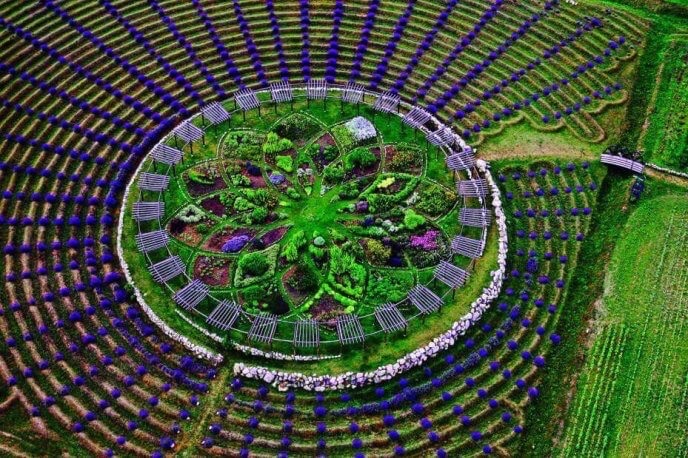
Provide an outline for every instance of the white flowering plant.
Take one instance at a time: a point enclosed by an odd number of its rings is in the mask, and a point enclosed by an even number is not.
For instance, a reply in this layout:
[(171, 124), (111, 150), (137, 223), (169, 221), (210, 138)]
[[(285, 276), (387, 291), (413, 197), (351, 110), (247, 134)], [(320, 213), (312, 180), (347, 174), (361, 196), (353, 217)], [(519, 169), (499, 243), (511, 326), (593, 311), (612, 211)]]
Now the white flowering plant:
[(347, 128), (354, 138), (357, 143), (360, 143), (373, 138), (376, 137), (377, 133), (375, 127), (368, 119), (358, 116), (345, 123), (345, 127)]

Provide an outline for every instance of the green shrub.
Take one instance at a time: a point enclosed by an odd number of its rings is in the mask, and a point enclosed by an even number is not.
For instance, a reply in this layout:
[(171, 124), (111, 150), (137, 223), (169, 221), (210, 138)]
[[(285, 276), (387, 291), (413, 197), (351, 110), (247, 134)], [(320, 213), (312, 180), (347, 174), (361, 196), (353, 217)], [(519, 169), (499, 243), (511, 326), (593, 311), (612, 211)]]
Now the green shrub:
[(262, 275), (267, 272), (270, 266), (264, 253), (256, 252), (254, 253), (250, 253), (240, 258), (238, 265), (245, 277), (247, 275), (257, 277)]
[(371, 263), (378, 265), (385, 265), (389, 259), (391, 255), (391, 247), (386, 246), (381, 242), (375, 239), (369, 239), (366, 243), (367, 256)]
[(377, 162), (377, 158), (373, 152), (369, 148), (364, 147), (360, 148), (357, 148), (347, 155), (345, 159), (347, 171), (357, 167), (363, 168), (367, 168), (373, 165)]
[(304, 246), (308, 243), (304, 230), (300, 230), (294, 234), (293, 240), (295, 244), (298, 248), (300, 248)]
[(293, 187), (289, 187), (286, 191), (287, 196), (295, 200), (299, 200), (301, 197), (300, 193), (295, 189)]
[(368, 298), (375, 303), (398, 302), (405, 298), (409, 289), (413, 287), (415, 283), (412, 272), (400, 271), (395, 271), (389, 274), (382, 272), (374, 272), (369, 277), (367, 290)]
[(257, 306), (260, 302), (266, 295), (266, 290), (264, 285), (253, 285), (241, 290), (241, 294), (245, 302), (253, 306)]
[(261, 223), (267, 218), (268, 214), (268, 210), (264, 207), (260, 206), (262, 207), (257, 207), (252, 210), (251, 215), (251, 219), (253, 223)]
[(200, 171), (192, 169), (188, 171), (188, 177), (190, 181), (198, 184), (207, 185), (212, 185), (214, 182), (208, 175)]
[(243, 195), (247, 199), (252, 203), (256, 205), (263, 206), (273, 206), (277, 203), (275, 197), (269, 192), (265, 189), (247, 189), (242, 191)]
[(196, 225), (196, 229), (198, 233), (204, 235), (208, 233), (209, 232), (209, 228), (207, 224), (205, 223), (200, 223)]
[(255, 206), (245, 198), (241, 196), (240, 196), (235, 199), (233, 204), (234, 210), (238, 211), (239, 212), (245, 211)]
[(426, 218), (421, 215), (417, 214), (416, 212), (411, 209), (406, 211), (404, 218), (404, 224), (406, 228), (412, 231), (425, 224)]
[(279, 155), (277, 156), (276, 157), (276, 163), (277, 167), (285, 171), (285, 172), (289, 173), (293, 172), (294, 169), (293, 164), (293, 158), (290, 156), (285, 156)]
[(395, 153), (388, 165), (389, 170), (407, 172), (412, 168), (420, 166), (422, 159), (422, 155), (420, 151), (409, 149), (398, 149)]
[(339, 154), (339, 149), (334, 145), (330, 145), (323, 149), (323, 157), (329, 162), (335, 159)]
[(233, 185), (243, 187), (250, 186), (251, 182), (249, 178), (243, 175), (239, 174), (235, 174), (230, 177), (230, 179)]
[(262, 149), (265, 154), (272, 155), (285, 151), (292, 148), (293, 144), (291, 140), (284, 138), (280, 138), (280, 136), (274, 132), (271, 132), (267, 134), (266, 140), (262, 147)]
[(338, 194), (341, 199), (350, 199), (354, 198), (358, 196), (360, 192), (357, 186), (357, 182), (349, 182), (342, 185)]
[(369, 211), (373, 213), (384, 212), (389, 210), (393, 208), (397, 203), (398, 199), (395, 195), (377, 194), (372, 194), (367, 197), (369, 205)]
[(325, 180), (329, 183), (337, 183), (341, 181), (344, 177), (344, 169), (339, 165), (329, 165), (325, 167), (323, 175)]
[(228, 208), (232, 208), (233, 206), (234, 201), (236, 197), (234, 194), (228, 192), (224, 192), (220, 194), (219, 194), (218, 198), (223, 205)]
[(303, 292), (308, 292), (316, 290), (319, 284), (317, 275), (308, 264), (299, 264), (294, 273), (288, 280), (288, 285), (297, 290)]
[(296, 113), (279, 122), (281, 123), (275, 128), (276, 132), (279, 136), (287, 138), (291, 140), (306, 139), (310, 137), (320, 130), (320, 125), (309, 116), (300, 113)]
[(230, 131), (225, 137), (223, 145), (223, 151), (225, 155), (237, 157), (243, 159), (256, 159), (260, 157), (261, 147), (263, 140), (262, 136), (252, 131)]
[(285, 244), (283, 250), (282, 256), (289, 262), (295, 262), (298, 257), (298, 248), (293, 240)]
[(322, 260), (323, 259), (325, 255), (325, 251), (323, 248), (315, 246), (316, 245), (309, 245), (308, 251), (314, 258), (318, 260)]
[(354, 146), (356, 142), (354, 136), (343, 124), (332, 127), (332, 132), (335, 138), (344, 151), (348, 151)]
[(421, 190), (416, 208), (421, 211), (430, 215), (434, 216), (442, 214), (449, 210), (453, 206), (456, 201), (457, 197), (456, 193), (445, 189), (439, 186), (433, 184)]

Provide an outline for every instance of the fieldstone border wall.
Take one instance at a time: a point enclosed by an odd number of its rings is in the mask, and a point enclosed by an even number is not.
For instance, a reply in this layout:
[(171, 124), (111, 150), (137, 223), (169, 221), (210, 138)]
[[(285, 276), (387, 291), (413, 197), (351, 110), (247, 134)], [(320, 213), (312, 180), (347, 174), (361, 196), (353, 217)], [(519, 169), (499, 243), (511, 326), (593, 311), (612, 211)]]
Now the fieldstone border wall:
[(465, 333), (467, 329), (478, 321), (500, 293), (505, 276), (508, 245), (506, 219), (502, 206), (500, 193), (485, 161), (479, 159), (476, 164), (479, 171), (484, 174), (489, 186), (498, 232), (498, 269), (491, 273), (492, 281), (472, 304), (470, 311), (458, 321), (454, 322), (451, 328), (424, 346), (419, 348), (399, 359), (394, 363), (378, 367), (376, 370), (367, 372), (349, 372), (335, 376), (324, 375), (320, 376), (310, 376), (295, 372), (287, 372), (241, 363), (234, 363), (234, 375), (263, 381), (277, 387), (281, 392), (294, 387), (314, 391), (353, 389), (388, 380), (414, 367), (420, 366), (428, 359), (453, 346), (458, 338)]
[(652, 163), (649, 163), (644, 165), (654, 170), (671, 175), (672, 175), (683, 178), (688, 179), (688, 173), (685, 173), (681, 172), (671, 169), (662, 167)]
[(324, 355), (320, 356), (316, 355), (300, 355), (298, 354), (292, 355), (274, 351), (266, 352), (253, 347), (240, 344), (233, 342), (232, 345), (234, 349), (242, 352), (251, 356), (257, 356), (274, 360), (291, 361), (299, 361), (303, 362), (336, 359), (341, 357), (341, 355)]

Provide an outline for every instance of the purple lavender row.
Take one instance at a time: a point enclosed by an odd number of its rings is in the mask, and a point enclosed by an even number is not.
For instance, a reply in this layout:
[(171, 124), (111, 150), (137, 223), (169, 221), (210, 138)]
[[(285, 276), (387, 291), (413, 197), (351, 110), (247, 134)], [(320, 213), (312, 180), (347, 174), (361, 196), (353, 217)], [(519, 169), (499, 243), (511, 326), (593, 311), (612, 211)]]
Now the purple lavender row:
[[(124, 128), (131, 124), (114, 115), (109, 112), (101, 109), (94, 106), (84, 99), (70, 95), (67, 91), (59, 89), (43, 80), (38, 79), (26, 72), (21, 72), (16, 68), (7, 64), (0, 62), (0, 73), (6, 73), (16, 77), (49, 94), (54, 97), (58, 97), (75, 107), (83, 111), (110, 121), (117, 126)], [(107, 83), (103, 89), (120, 99), (128, 106), (141, 113), (148, 118), (159, 124), (168, 124), (172, 122), (171, 118), (166, 118), (129, 96), (124, 94)]]
[[(116, 283), (115, 298), (116, 302), (125, 302), (128, 296), (119, 285), (122, 280), (122, 274), (117, 271), (112, 271), (101, 277), (97, 276), (98, 271), (94, 268), (100, 263), (104, 264), (111, 264), (115, 259), (111, 251), (112, 240), (109, 235), (105, 234), (99, 238), (100, 243), (107, 247), (103, 249), (99, 261), (95, 256), (92, 249), (97, 242), (92, 236), (87, 236), (82, 239), (72, 237), (64, 244), (56, 240), (49, 245), (44, 242), (37, 242), (44, 247), (38, 251), (58, 251), (64, 248), (73, 249), (79, 249), (85, 246), (86, 258), (86, 265), (91, 276), (89, 286), (95, 289), (97, 293), (102, 293), (102, 286)], [(179, 369), (183, 372), (207, 373), (207, 377), (211, 378), (216, 375), (216, 371), (196, 362), (189, 356), (182, 356)], [(145, 337), (152, 334), (153, 328), (139, 320), (139, 311), (134, 308), (127, 310), (127, 316), (134, 324), (139, 333)], [(87, 288), (83, 282), (79, 282), (73, 288), (65, 287), (60, 288), (59, 295), (66, 298), (73, 292), (82, 292)], [(27, 269), (21, 273), (21, 278), (30, 278), (34, 275), (43, 276), (48, 275), (48, 270), (44, 265), (37, 268), (35, 273)], [(111, 311), (111, 301), (104, 297), (100, 302), (100, 306), (109, 317), (115, 314)], [(145, 348), (142, 352), (150, 364), (156, 364), (160, 360)], [(135, 337), (124, 329), (122, 320), (116, 318), (115, 328), (125, 333), (128, 340)], [(81, 312), (74, 311), (70, 313), (69, 321), (73, 323), (81, 321)], [(67, 266), (72, 270), (77, 270), (81, 269), (81, 263), (76, 260), (71, 260)], [(62, 272), (65, 268), (58, 260), (52, 267), (53, 272)], [(43, 295), (44, 301), (55, 301), (56, 295), (52, 292), (48, 292)], [(14, 312), (21, 309), (21, 305), (15, 302), (10, 305), (10, 310)], [(168, 345), (163, 343), (160, 349), (162, 353), (168, 353), (171, 349)], [(89, 316), (95, 313), (95, 307), (87, 306), (85, 311)], [(16, 274), (11, 272), (6, 276), (14, 278), (7, 281), (17, 281)], [(64, 319), (56, 323), (57, 328), (65, 327)], [(115, 352), (116, 356), (121, 357), (126, 351), (122, 349)], [(30, 305), (35, 305), (35, 299), (29, 299)], [(39, 330), (40, 336), (46, 333), (47, 329), (43, 331)], [(0, 317), (5, 311), (0, 309)], [(104, 335), (104, 331), (99, 331), (99, 335)], [(207, 386), (201, 390), (207, 391)]]
[[(542, 17), (540, 13), (534, 13), (531, 17), (527, 19), (498, 47), (490, 51), (486, 59), (481, 62), (476, 64), (458, 82), (454, 82), (451, 87), (432, 103), (428, 104), (427, 108), (429, 112), (434, 113), (440, 110), (464, 88), (470, 84), (475, 79), (488, 68), (503, 54), (513, 45), (530, 31), (532, 27), (540, 21)], [(545, 3), (544, 10), (550, 10), (559, 0), (553, 0)]]
[[(163, 23), (166, 23), (168, 29), (177, 42), (183, 47), (187, 55), (192, 62), (194, 66), (201, 74), (219, 97), (226, 98), (226, 93), (208, 69), (201, 59), (199, 59), (191, 43), (179, 29), (173, 19), (165, 13), (164, 8), (159, 4), (157, 0), (148, 0), (148, 3), (155, 12), (157, 12)], [(194, 100), (203, 105), (205, 103), (200, 96)]]
[[(557, 44), (543, 51), (542, 58), (537, 58), (528, 63), (526, 67), (512, 72), (509, 79), (503, 79), (490, 90), (484, 91), (482, 99), (487, 100), (509, 86), (512, 83), (517, 83), (520, 79), (543, 63), (542, 59), (548, 60), (560, 53), (565, 48), (580, 38), (586, 33), (602, 26), (602, 22), (598, 18), (593, 18), (582, 27), (578, 28), (575, 32), (564, 38)], [(479, 104), (481, 99), (476, 99), (475, 101), (469, 102), (456, 112), (454, 116), (457, 120), (462, 119), (465, 115), (467, 107)], [(597, 55), (594, 59), (596, 63), (601, 63), (602, 57)]]
[[(24, 270), (18, 274), (12, 271), (8, 272), (5, 276), (7, 282), (15, 282), (21, 279), (28, 279), (37, 277), (46, 276), (51, 272), (58, 273), (65, 271), (65, 267), (61, 262), (57, 261), (51, 266), (47, 266), (47, 263), (43, 263), (33, 271), (29, 269)], [(70, 238), (70, 242), (67, 242), (68, 248), (75, 247), (76, 250), (81, 246), (86, 247), (86, 266), (90, 268), (98, 265), (99, 261), (90, 249), (96, 245), (96, 241), (93, 237), (87, 236), (81, 240), (74, 238)], [(51, 251), (58, 252), (64, 248), (62, 243), (56, 241), (50, 244), (43, 242), (37, 242), (36, 246), (42, 246), (38, 251), (43, 252)], [(110, 271), (99, 281), (109, 283), (118, 282), (121, 278), (120, 273), (116, 271)], [(105, 251), (110, 251), (112, 243), (111, 238), (107, 235), (103, 235), (98, 240), (101, 244), (106, 246)], [(73, 258), (67, 266), (71, 270), (80, 270), (83, 264)], [(100, 264), (105, 265), (111, 263), (114, 259), (111, 255), (102, 257), (101, 258)], [(10, 305), (10, 310), (20, 309), (20, 304), (14, 303)], [(74, 288), (78, 293), (82, 289), (79, 285), (84, 283), (77, 283)], [(96, 276), (98, 271), (89, 269), (91, 275)], [(24, 252), (21, 248), (19, 252)]]
[(335, 0), (335, 4), (333, 12), (333, 19), (332, 32), (326, 56), (325, 78), (328, 83), (334, 83), (336, 79), (336, 73), (337, 61), (339, 53), (339, 31), (344, 13), (344, 4), (343, 0)]
[(202, 99), (192, 86), (180, 72), (165, 59), (145, 37), (140, 31), (121, 15), (117, 8), (113, 6), (111, 2), (107, 0), (100, 0), (101, 4), (105, 9), (118, 23), (124, 27), (135, 42), (143, 47), (151, 57), (153, 57), (156, 61), (165, 71), (170, 78), (174, 79), (175, 83), (185, 91), (196, 103), (201, 103)]
[(543, 123), (549, 123), (551, 119), (559, 120), (564, 116), (569, 116), (580, 111), (582, 107), (591, 103), (593, 98), (596, 99), (600, 99), (612, 94), (622, 89), (624, 87), (618, 82), (610, 86), (606, 86), (602, 89), (593, 91), (590, 95), (583, 97), (580, 102), (577, 102), (570, 106), (565, 108), (563, 113), (560, 111), (556, 111), (551, 115), (543, 115), (542, 118)]
[(422, 86), (418, 89), (412, 101), (416, 103), (419, 99), (423, 99), (434, 83), (438, 81), (451, 65), (461, 54), (464, 50), (468, 48), (471, 44), (480, 34), (490, 21), (496, 17), (500, 9), (503, 4), (504, 0), (495, 0), (485, 12), (481, 16), (480, 20), (473, 26), (472, 30), (465, 34), (459, 41), (447, 57), (443, 61), (441, 65), (437, 67), (432, 75), (426, 79)]
[[(50, 143), (41, 141), (37, 139), (31, 139), (19, 134), (5, 133), (0, 131), (0, 137), (10, 142), (14, 142), (23, 146), (27, 146), (39, 148), (46, 152), (51, 152), (57, 155), (61, 156), (67, 153), (74, 159), (78, 159), (84, 162), (89, 162), (94, 159), (88, 152), (72, 149), (68, 151), (62, 145), (54, 145)], [(109, 144), (111, 139), (103, 134), (99, 134), (89, 131), (88, 137), (84, 136), (88, 139), (104, 145), (114, 146), (121, 149), (126, 152), (131, 154), (136, 147), (138, 152), (138, 146), (133, 147), (127, 143), (114, 141), (114, 144)]]
[[(13, 198), (17, 201), (28, 201), (38, 203), (44, 202), (54, 204), (60, 202), (67, 203), (73, 203), (77, 205), (98, 205), (101, 199), (94, 195), (88, 198), (82, 194), (77, 195), (66, 193), (59, 195), (52, 192), (43, 193), (35, 191), (30, 194), (22, 191), (13, 192), (7, 188), (0, 196), (4, 200), (9, 200)], [(98, 179), (98, 187), (104, 188), (108, 186), (107, 180)], [(12, 218), (17, 221), (6, 220), (2, 222), (11, 225), (18, 225), (22, 224), (16, 218)], [(40, 176), (49, 177), (53, 174), (47, 169), (42, 170), (49, 172), (44, 175), (41, 172)], [(36, 175), (39, 175), (38, 170), (36, 170)], [(23, 225), (29, 225), (33, 222), (31, 222)], [(39, 221), (39, 225), (44, 225)], [(31, 176), (34, 174), (25, 174)], [(77, 176), (77, 182), (79, 177)]]
[[(581, 75), (590, 70), (603, 63), (605, 59), (598, 55), (584, 64), (579, 65), (572, 71), (568, 77), (561, 78), (549, 85), (545, 86), (542, 90), (542, 94), (535, 92), (531, 96), (524, 98), (522, 102), (517, 102), (511, 107), (504, 107), (501, 112), (493, 114), (492, 118), (496, 123), (509, 116), (515, 112), (528, 107), (532, 104), (538, 101), (542, 97), (548, 97), (557, 92), (570, 83), (570, 79), (576, 79)], [(470, 137), (471, 133), (479, 133), (482, 129), (490, 126), (492, 121), (489, 119), (485, 119), (480, 123), (475, 123), (470, 130), (467, 129), (463, 131), (462, 136), (466, 139)], [(606, 48), (604, 55), (608, 57), (616, 50), (618, 49), (619, 45), (625, 43), (625, 39), (622, 35), (617, 41), (611, 40), (608, 48)], [(603, 92), (609, 94), (610, 87), (606, 87)], [(489, 100), (492, 96), (491, 92), (486, 99)], [(602, 95), (596, 90), (593, 95), (597, 94)], [(476, 107), (471, 107), (472, 112)]]
[(274, 0), (265, 0), (265, 5), (268, 12), (268, 16), (270, 23), (271, 32), (273, 37), (275, 50), (276, 51), (279, 63), (280, 74), (280, 78), (285, 81), (289, 81), (289, 71), (284, 52), (284, 47), (281, 38), (279, 25), (274, 8)]
[[(137, 384), (137, 378), (142, 378), (150, 372), (148, 366), (156, 368), (180, 385), (188, 386), (200, 393), (207, 393), (207, 384), (190, 379), (179, 369), (172, 369), (161, 362), (159, 357), (146, 349), (140, 342), (138, 338), (125, 329), (123, 321), (115, 315), (108, 299), (102, 306), (105, 314), (114, 325), (115, 330), (140, 353), (146, 358), (146, 363), (138, 365), (132, 375), (126, 375), (114, 383), (108, 394), (116, 403), (125, 389), (130, 389)], [(99, 359), (99, 364), (91, 364), (84, 374), (77, 374), (55, 390), (53, 395), (46, 395), (42, 401), (44, 408), (48, 409), (76, 390), (81, 390), (90, 383), (99, 384), (99, 377), (106, 368), (114, 364), (115, 359), (108, 354)], [(127, 443), (125, 433), (134, 433), (140, 426), (140, 422), (146, 422), (150, 414), (149, 410), (159, 406), (159, 397), (154, 395), (146, 400), (150, 407), (139, 409), (135, 416), (125, 423), (126, 432), (116, 437), (115, 444), (120, 447)], [(109, 332), (107, 328), (101, 326), (95, 334), (76, 330), (81, 334), (80, 345), (71, 341), (67, 346), (69, 353), (77, 353), (87, 349), (91, 345), (97, 345), (98, 340), (107, 338)], [(92, 401), (97, 408), (85, 412), (82, 420), (73, 423), (71, 429), (76, 434), (83, 432), (88, 424), (98, 419), (98, 412), (105, 412), (111, 405), (107, 398)], [(50, 370), (51, 362), (45, 358), (36, 363), (36, 371), (30, 366), (21, 371), (24, 380), (40, 378), (42, 373)], [(67, 319), (58, 319), (55, 324), (56, 329), (62, 329), (67, 325), (76, 326), (84, 320), (82, 312), (73, 310)], [(36, 338), (32, 332), (27, 331), (22, 334), (20, 339), (10, 336), (4, 341), (9, 348), (17, 347), (21, 342), (33, 342)], [(159, 441), (162, 449), (171, 449), (174, 445), (174, 440), (164, 435)], [(51, 353), (52, 360), (57, 364), (64, 360), (64, 353), (54, 349)], [(118, 345), (113, 351), (116, 358), (125, 358), (128, 350)], [(41, 406), (31, 406), (29, 414), (34, 417), (41, 417)], [(50, 329), (44, 325), (39, 325), (36, 330), (39, 337), (50, 333)], [(91, 316), (97, 313), (96, 307), (88, 306), (84, 311), (85, 315)], [(170, 383), (164, 383), (160, 388), (160, 395), (168, 392), (172, 387)], [(188, 402), (196, 407), (199, 403), (198, 395), (191, 395)], [(10, 386), (16, 385), (20, 380), (12, 374), (7, 381)], [(183, 408), (179, 413), (180, 418), (190, 418), (190, 413)], [(81, 283), (75, 288), (81, 292), (86, 289), (86, 284)], [(171, 428), (171, 433), (179, 432), (179, 426), (174, 423)], [(114, 456), (113, 450), (107, 449), (104, 456)], [(46, 299), (55, 299), (54, 293), (49, 292)], [(91, 277), (95, 284), (102, 284), (97, 277)], [(167, 353), (171, 349), (163, 350), (163, 344), (160, 351)]]
[[(59, 62), (62, 65), (68, 66), (73, 72), (93, 83), (112, 95), (124, 101), (128, 105), (132, 106), (136, 105), (143, 109), (145, 105), (115, 88), (100, 77), (87, 70), (82, 66), (71, 61), (62, 55), (56, 50), (20, 27), (0, 17), (0, 27), (4, 27), (11, 32), (28, 42), (35, 48), (40, 50)], [(167, 105), (178, 113), (181, 117), (187, 117), (191, 114), (184, 106), (162, 88), (158, 86), (144, 75), (134, 66), (115, 54), (113, 50), (105, 54), (112, 59), (126, 71), (133, 76), (142, 81), (145, 86), (164, 101)]]
[[(95, 138), (99, 136), (104, 136), (104, 134), (96, 134), (92, 131), (81, 126), (73, 123), (54, 115), (43, 112), (38, 112), (30, 107), (25, 106), (19, 103), (12, 102), (0, 96), (0, 106), (11, 109), (19, 113), (29, 116), (34, 116), (40, 120), (62, 129), (69, 130), (81, 135), (89, 134)], [(143, 128), (137, 128), (130, 123), (126, 123), (129, 131), (140, 137), (144, 137), (149, 134)], [(115, 139), (110, 139), (114, 142), (111, 146), (117, 147), (118, 143)]]
[(369, 83), (369, 89), (377, 89), (380, 83), (387, 72), (389, 62), (396, 50), (398, 43), (401, 39), (404, 33), (405, 28), (407, 24), (415, 6), (416, 0), (407, 0), (407, 5), (404, 11), (395, 24), (391, 37), (386, 46), (384, 55), (377, 67)]
[(300, 27), (302, 39), (301, 62), (302, 70), (302, 74), (304, 82), (308, 82), (310, 79), (310, 40), (309, 29), (310, 25), (309, 10), (309, 0), (299, 0), (300, 10)]
[[(207, 392), (207, 384), (195, 381), (185, 376), (184, 373), (205, 372), (208, 379), (214, 377), (215, 371), (209, 370), (194, 362), (193, 358), (187, 355), (181, 357), (179, 368), (169, 371), (167, 366), (161, 364), (159, 357), (137, 343), (140, 341), (124, 327), (124, 322), (112, 312), (110, 299), (101, 301), (101, 307), (114, 322), (114, 328), (142, 354), (150, 366), (160, 368), (162, 373), (173, 379), (178, 383), (188, 386), (187, 382), (195, 382), (191, 387), (196, 392)], [(59, 289), (59, 296), (68, 297), (72, 292), (81, 293), (89, 287), (98, 292), (102, 292), (102, 287), (111, 284), (116, 284), (116, 291), (120, 291), (122, 277), (119, 272), (112, 271), (102, 277), (97, 276), (95, 268), (98, 262), (91, 249), (96, 241), (89, 237), (86, 252), (87, 265), (91, 275), (88, 286), (82, 282), (76, 284), (73, 288), (63, 287)], [(59, 329), (82, 322), (84, 315), (91, 316), (96, 313), (96, 308), (88, 305), (83, 312), (75, 310), (70, 313), (67, 319), (58, 319), (54, 326)], [(139, 313), (136, 309), (129, 308), (126, 317), (134, 323), (134, 328), (143, 336), (151, 335), (152, 328), (138, 321)], [(107, 329), (101, 327), (96, 334), (84, 334), (81, 341), (84, 346), (94, 344), (98, 339), (108, 335)], [(41, 297), (45, 302), (55, 302), (57, 295), (50, 290)], [(128, 353), (123, 347), (119, 346), (113, 350), (115, 357), (122, 358)], [(131, 387), (136, 383), (134, 377), (126, 376), (121, 380), (126, 387)], [(102, 264), (110, 264), (115, 259), (107, 248), (108, 256), (101, 256)], [(136, 370), (137, 376), (144, 376), (148, 371), (145, 365), (139, 365)], [(114, 363), (114, 359), (108, 356), (102, 358), (100, 362), (104, 367)], [(20, 342), (11, 336), (6, 339), (7, 346), (14, 347)], [(35, 338), (29, 331), (22, 334), (21, 340), (28, 342)], [(50, 332), (48, 327), (39, 327), (36, 332), (41, 336)], [(70, 269), (79, 270), (81, 265), (74, 259), (70, 264)], [(70, 249), (77, 249), (82, 245), (74, 238), (74, 244), (67, 244)], [(49, 271), (44, 267), (38, 269), (37, 274), (45, 277)], [(14, 312), (21, 309), (21, 304), (13, 303), (9, 309)], [(60, 273), (63, 269), (60, 263), (56, 263), (53, 270)], [(148, 404), (155, 408), (158, 403), (151, 397)], [(162, 354), (169, 352), (169, 346), (161, 345)], [(79, 351), (79, 346), (70, 346), (69, 350), (73, 352)], [(39, 370), (46, 370), (49, 364), (39, 364)], [(97, 375), (98, 371), (90, 370), (91, 376)], [(121, 295), (116, 294), (116, 300), (120, 302)], [(84, 383), (75, 383), (78, 387)], [(27, 277), (31, 278), (31, 271)], [(162, 390), (168, 392), (169, 388)], [(190, 403), (195, 404), (191, 398)]]
[(216, 31), (216, 29), (207, 13), (201, 4), (199, 0), (192, 0), (192, 3), (196, 9), (199, 17), (202, 21), (219, 55), (223, 60), (228, 74), (239, 88), (244, 88), (245, 86), (240, 73), (229, 53)]
[(365, 21), (361, 31), (361, 35), (356, 50), (350, 75), (349, 82), (353, 83), (360, 77), (361, 73), (362, 62), (367, 50), (370, 39), (371, 32), (374, 27), (377, 13), (379, 6), (380, 0), (371, 0), (365, 17)]
[(256, 46), (249, 28), (248, 23), (244, 17), (241, 7), (238, 0), (233, 0), (234, 13), (236, 20), (246, 44), (246, 49), (248, 52), (257, 77), (263, 87), (269, 87), (269, 82), (263, 68), (259, 52), (257, 46)]
[(442, 11), (438, 16), (432, 28), (426, 34), (422, 42), (419, 44), (410, 60), (407, 64), (404, 70), (400, 73), (391, 90), (395, 94), (402, 90), (407, 80), (418, 64), (424, 53), (430, 49), (439, 31), (444, 28), (449, 17), (458, 3), (458, 0), (450, 0)]
[[(69, 123), (71, 130), (89, 140), (102, 145), (120, 149), (130, 155), (129, 159), (120, 165), (113, 160), (108, 167), (118, 169), (120, 173), (127, 173), (132, 166), (129, 160), (132, 157), (143, 155), (147, 150), (160, 135), (166, 127), (166, 125), (158, 126), (152, 133), (145, 135), (142, 142), (133, 146), (128, 143), (119, 141), (102, 133), (97, 133), (89, 129), (82, 129), (80, 126)], [(89, 152), (73, 149), (67, 150), (63, 145), (56, 145), (33, 138), (28, 138), (23, 135), (4, 132), (0, 131), (0, 137), (7, 141), (19, 144), (23, 146), (28, 146), (38, 148), (45, 152), (50, 152), (61, 157), (66, 154), (73, 159), (77, 159), (85, 163), (93, 161), (97, 166), (102, 167), (106, 166), (106, 161), (104, 157), (100, 156), (93, 157)], [(59, 121), (55, 120), (59, 127), (65, 129)]]
[[(11, 171), (14, 174), (24, 174), (29, 177), (33, 176), (47, 178), (53, 177), (60, 181), (66, 180), (75, 183), (82, 182), (88, 188), (95, 184), (97, 186), (103, 188), (109, 186), (108, 181), (102, 178), (94, 181), (93, 177), (87, 176), (82, 178), (79, 174), (75, 173), (68, 175), (64, 172), (60, 171), (56, 173), (49, 168), (44, 168), (40, 169), (33, 166), (26, 166), (5, 161), (0, 161), (0, 171), (5, 172)], [(26, 192), (19, 191), (15, 193), (8, 189), (1, 193), (2, 199), (9, 199), (14, 198), (19, 201), (29, 196)], [(53, 198), (57, 200), (57, 196), (51, 193), (46, 193), (42, 198), (44, 201), (52, 203)], [(118, 167), (117, 163), (113, 161), (109, 166), (114, 169)], [(95, 161), (104, 164), (105, 160), (99, 157)], [(31, 199), (33, 202), (33, 197), (35, 193), (31, 193)]]
[[(109, 47), (91, 31), (72, 18), (67, 12), (55, 5), (52, 0), (42, 0), (43, 5), (59, 17), (71, 27), (75, 29), (78, 33), (95, 45), (101, 52), (111, 59), (150, 91), (152, 91), (176, 111), (181, 113), (183, 107), (179, 101), (148, 77), (135, 66), (122, 57), (113, 49)], [(87, 74), (81, 75), (86, 77), (90, 81), (95, 82), (95, 76), (90, 72), (84, 70)], [(51, 57), (55, 57), (52, 50), (50, 53)], [(42, 40), (35, 39), (42, 43)], [(70, 69), (72, 65), (70, 62)], [(45, 45), (48, 48), (53, 49)]]

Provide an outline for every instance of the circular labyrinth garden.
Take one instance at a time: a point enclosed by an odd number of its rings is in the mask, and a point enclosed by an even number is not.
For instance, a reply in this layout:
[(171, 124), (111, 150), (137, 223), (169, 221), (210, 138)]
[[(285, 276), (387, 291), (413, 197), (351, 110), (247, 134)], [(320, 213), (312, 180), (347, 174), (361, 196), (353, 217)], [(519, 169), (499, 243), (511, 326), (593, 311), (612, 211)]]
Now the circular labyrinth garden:
[[(176, 134), (154, 147), (149, 158), (132, 178), (130, 207), (158, 202), (164, 206), (159, 216), (151, 219), (134, 217), (134, 224), (123, 225), (122, 239), (138, 240), (137, 249), (127, 253), (135, 285), (151, 279), (166, 286), (145, 299), (159, 318), (170, 317), (169, 297), (194, 280), (205, 286), (202, 300), (190, 307), (183, 307), (186, 320), (222, 336), (226, 344), (237, 342), (255, 347), (276, 342), (282, 351), (313, 348), (318, 354), (322, 343), (341, 353), (342, 344), (363, 342), (368, 335), (408, 330), (408, 321), (433, 313), (446, 304), (454, 317), (465, 312), (473, 296), (455, 302), (456, 289), (464, 285), (484, 249), (490, 217), (484, 208), (486, 190), (459, 193), (459, 177), (468, 178), (475, 160), (467, 153), (457, 154), (442, 144), (434, 146), (426, 139), (427, 127), (392, 114), (377, 113), (367, 105), (328, 101), (313, 103), (305, 97), (266, 111), (235, 112), (228, 119), (212, 126), (203, 119), (192, 120), (208, 137), (192, 143), (181, 162), (167, 165), (157, 154), (162, 147), (180, 151)], [(456, 245), (461, 237), (475, 241), (479, 248), (469, 256)], [(259, 317), (275, 327), (255, 336), (250, 330)], [(142, 249), (141, 238), (164, 237), (165, 243)], [(349, 340), (341, 335), (343, 322), (353, 327)], [(297, 328), (307, 324), (311, 335), (305, 336)], [(164, 181), (163, 189), (150, 185), (155, 179)], [(422, 291), (417, 301), (413, 291)]]
[(0, 9), (0, 456), (272, 457), (637, 456), (684, 456), (688, 455), (687, 251), (685, 129), (688, 8), (680, 0), (526, 0), (332, 0), (1, 0)]

